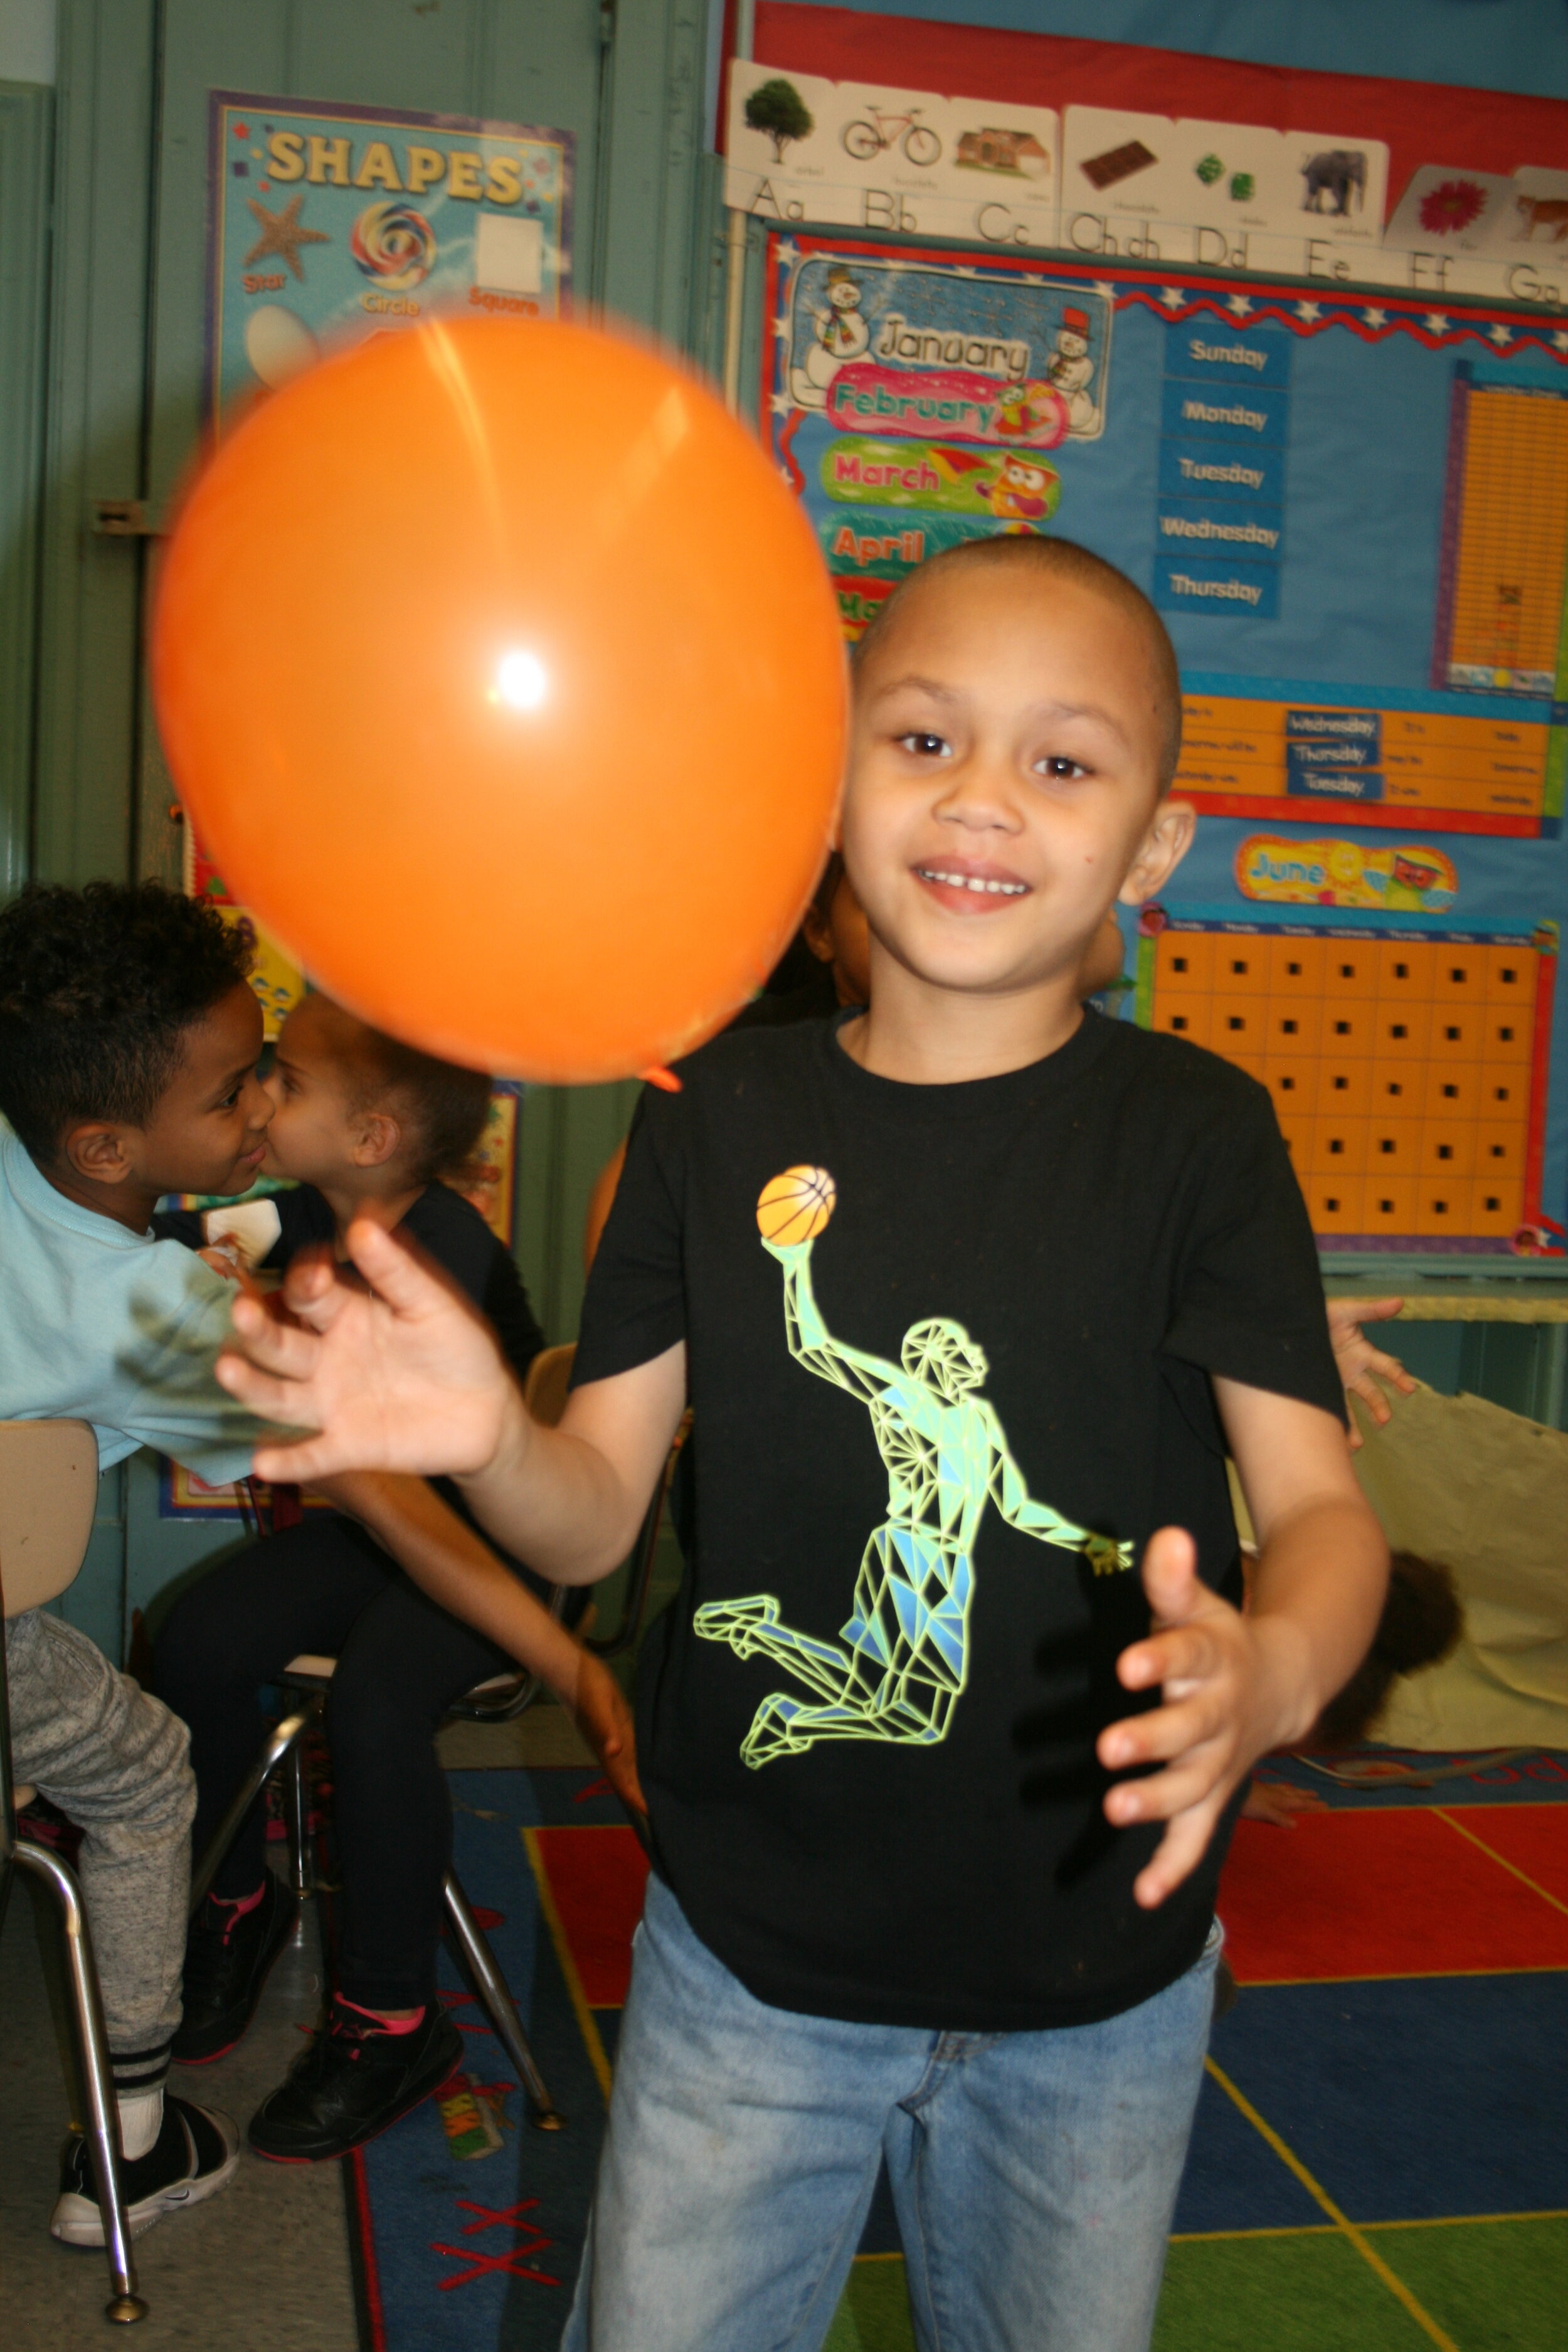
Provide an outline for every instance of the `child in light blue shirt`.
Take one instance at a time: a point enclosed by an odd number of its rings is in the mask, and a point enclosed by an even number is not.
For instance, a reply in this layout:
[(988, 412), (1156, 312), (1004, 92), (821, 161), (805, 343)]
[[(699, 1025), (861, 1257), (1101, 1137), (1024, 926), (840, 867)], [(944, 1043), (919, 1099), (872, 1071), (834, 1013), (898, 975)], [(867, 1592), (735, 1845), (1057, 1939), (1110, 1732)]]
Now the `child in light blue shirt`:
[[(83, 889), (32, 888), (0, 911), (0, 1419), (89, 1418), (103, 1469), (150, 1443), (216, 1483), (247, 1475), (259, 1426), (218, 1389), (211, 1366), (227, 1328), (232, 1286), (196, 1255), (149, 1231), (156, 1199), (172, 1191), (232, 1195), (248, 1189), (260, 1160), (272, 1103), (255, 1074), (263, 1039), (260, 1009), (247, 982), (247, 950), (211, 908), (158, 887), (96, 883)], [(238, 2135), (229, 2118), (163, 2092), (173, 2035), (179, 2022), (194, 1790), (184, 1725), (62, 1620), (30, 1610), (5, 1625), (15, 1770), (81, 1826), (80, 1874), (99, 1969), (115, 2081), (128, 2224), (133, 2231), (224, 2187), (238, 2165)], [(104, 2228), (85, 2142), (70, 2135), (50, 2229), (68, 2243), (102, 2244)]]
[[(160, 1241), (68, 1196), (45, 1177), (5, 1119), (0, 1122), (0, 1419), (87, 1418), (92, 1423), (101, 1472), (145, 1444), (177, 1457), (212, 1485), (247, 1477), (258, 1424), (216, 1386), (211, 1367), (226, 1331), (234, 1285), (178, 1242)], [(131, 1332), (139, 1339), (134, 1358), (124, 1346)]]

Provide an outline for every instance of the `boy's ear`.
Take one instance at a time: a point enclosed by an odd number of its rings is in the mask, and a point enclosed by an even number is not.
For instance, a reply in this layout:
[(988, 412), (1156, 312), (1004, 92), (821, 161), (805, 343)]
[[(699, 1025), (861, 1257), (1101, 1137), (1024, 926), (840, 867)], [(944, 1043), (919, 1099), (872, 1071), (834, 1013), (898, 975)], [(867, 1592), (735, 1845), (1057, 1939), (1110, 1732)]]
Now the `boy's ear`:
[(1159, 891), (1192, 846), (1197, 814), (1190, 803), (1165, 797), (1161, 803), (1117, 895), (1121, 903), (1138, 906)]
[(356, 1123), (357, 1138), (352, 1155), (356, 1167), (368, 1170), (384, 1166), (395, 1155), (403, 1140), (401, 1124), (394, 1115), (385, 1111), (371, 1111), (363, 1115)]
[(94, 1183), (115, 1183), (126, 1181), (133, 1173), (134, 1160), (128, 1142), (133, 1131), (116, 1122), (83, 1122), (68, 1129), (60, 1144), (60, 1156), (78, 1177)]
[(803, 919), (802, 929), (808, 950), (816, 960), (826, 964), (834, 961), (835, 950), (830, 922), (814, 902), (807, 909)]

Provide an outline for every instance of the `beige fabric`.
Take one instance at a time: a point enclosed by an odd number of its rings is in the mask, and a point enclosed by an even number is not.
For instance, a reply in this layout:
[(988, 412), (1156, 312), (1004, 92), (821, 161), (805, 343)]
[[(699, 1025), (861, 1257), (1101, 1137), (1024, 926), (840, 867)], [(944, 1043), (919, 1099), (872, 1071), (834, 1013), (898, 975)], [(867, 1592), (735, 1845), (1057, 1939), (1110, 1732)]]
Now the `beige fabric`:
[(1541, 1325), (1568, 1321), (1568, 1297), (1556, 1284), (1550, 1292), (1516, 1283), (1509, 1287), (1451, 1293), (1439, 1296), (1407, 1296), (1396, 1321), (1503, 1322)]
[(0, 1422), (0, 1586), (7, 1619), (47, 1604), (68, 1587), (79, 1572), (91, 1532), (98, 1486), (98, 1450), (90, 1426), (79, 1420)]
[(1394, 1548), (1446, 1564), (1455, 1572), (1468, 1626), (1458, 1648), (1447, 1662), (1399, 1681), (1372, 1736), (1391, 1745), (1430, 1749), (1535, 1744), (1568, 1748), (1568, 1437), (1474, 1396), (1444, 1397), (1425, 1387), (1395, 1402), (1391, 1423), (1380, 1431), (1357, 1409), (1366, 1444), (1355, 1457), (1356, 1473)]

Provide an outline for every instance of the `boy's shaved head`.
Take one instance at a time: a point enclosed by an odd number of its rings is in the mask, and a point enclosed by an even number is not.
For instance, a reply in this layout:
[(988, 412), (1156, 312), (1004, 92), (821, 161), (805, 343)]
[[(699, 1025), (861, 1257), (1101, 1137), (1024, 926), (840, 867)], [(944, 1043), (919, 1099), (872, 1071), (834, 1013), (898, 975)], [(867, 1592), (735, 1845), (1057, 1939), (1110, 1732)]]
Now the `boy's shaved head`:
[(1159, 614), (1144, 593), (1114, 565), (1073, 541), (1030, 532), (975, 539), (938, 553), (909, 575), (879, 608), (852, 651), (856, 677), (864, 677), (895, 635), (900, 618), (916, 602), (938, 585), (956, 586), (965, 574), (984, 569), (1014, 572), (1020, 587), (1056, 580), (1099, 595), (1134, 624), (1147, 648), (1160, 745), (1159, 792), (1164, 794), (1174, 776), (1180, 754), (1183, 717), (1179, 667), (1171, 638)]

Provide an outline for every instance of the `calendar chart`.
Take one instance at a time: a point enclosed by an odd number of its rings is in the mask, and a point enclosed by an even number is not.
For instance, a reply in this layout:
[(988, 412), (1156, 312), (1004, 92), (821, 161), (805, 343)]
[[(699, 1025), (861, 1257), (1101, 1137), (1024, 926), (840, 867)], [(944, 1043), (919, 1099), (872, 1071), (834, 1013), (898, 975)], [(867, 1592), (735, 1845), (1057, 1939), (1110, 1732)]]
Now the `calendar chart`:
[(1308, 930), (1302, 926), (1208, 922), (1151, 909), (1142, 918), (1135, 1010), (1140, 1022), (1223, 1055), (1268, 1086), (1320, 1240), (1340, 1247), (1505, 1252), (1539, 1220), (1556, 932), (1552, 925), (1510, 931)]
[(1531, 696), (1552, 694), (1560, 657), (1565, 568), (1568, 564), (1568, 400), (1560, 387), (1512, 389), (1476, 383), (1466, 369), (1456, 384), (1444, 586), (1437, 685)]

